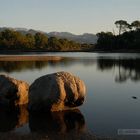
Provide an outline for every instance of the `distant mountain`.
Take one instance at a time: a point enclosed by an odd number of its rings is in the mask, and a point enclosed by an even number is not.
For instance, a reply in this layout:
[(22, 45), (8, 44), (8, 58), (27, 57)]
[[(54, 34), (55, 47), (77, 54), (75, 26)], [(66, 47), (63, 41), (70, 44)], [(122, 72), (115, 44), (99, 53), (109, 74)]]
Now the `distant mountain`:
[(85, 33), (82, 35), (77, 35), (67, 32), (51, 32), (47, 34), (49, 35), (48, 36), (61, 38), (65, 38), (69, 40), (75, 41), (81, 43), (95, 44), (97, 41), (97, 36), (93, 34)]
[(38, 32), (45, 33), (47, 36), (52, 37), (63, 38), (74, 41), (81, 43), (94, 44), (97, 42), (97, 36), (94, 34), (85, 33), (81, 35), (77, 35), (67, 32), (53, 32), (47, 33), (42, 31), (30, 29), (22, 28), (14, 28), (6, 27), (2, 27), (1, 29), (0, 27), (0, 32), (5, 30), (6, 29), (11, 29), (19, 32), (23, 34), (25, 34), (30, 33), (34, 35), (35, 34)]
[(37, 30), (32, 29), (20, 28), (16, 28), (6, 27), (2, 27), (1, 29), (0, 27), (0, 32), (5, 30), (8, 29), (9, 29), (20, 32), (20, 33), (25, 34), (30, 33), (34, 35), (35, 34), (38, 32), (44, 33), (47, 34), (45, 32)]

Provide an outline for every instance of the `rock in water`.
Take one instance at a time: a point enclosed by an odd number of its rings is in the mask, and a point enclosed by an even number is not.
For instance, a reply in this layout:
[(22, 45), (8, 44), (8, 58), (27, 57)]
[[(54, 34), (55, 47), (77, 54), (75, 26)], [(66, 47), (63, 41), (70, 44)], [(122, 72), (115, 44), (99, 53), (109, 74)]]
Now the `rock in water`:
[(55, 73), (43, 76), (34, 81), (34, 83), (30, 86), (29, 91), (29, 106), (28, 106), (30, 111), (58, 111), (72, 109), (77, 107), (83, 104), (86, 90), (84, 82), (77, 77), (72, 75), (72, 74), (65, 72), (57, 72), (59, 73)]
[(27, 104), (28, 102), (28, 94), (29, 86), (26, 82), (17, 80), (13, 78), (9, 77), (5, 75), (0, 75), (0, 104), (5, 106), (14, 105), (14, 106)]

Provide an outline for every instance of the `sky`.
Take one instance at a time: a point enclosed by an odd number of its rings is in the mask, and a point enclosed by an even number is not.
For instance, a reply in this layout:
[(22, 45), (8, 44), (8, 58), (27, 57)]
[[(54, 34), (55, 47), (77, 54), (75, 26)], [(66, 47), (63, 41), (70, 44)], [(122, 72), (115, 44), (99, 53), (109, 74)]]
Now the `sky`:
[(76, 34), (91, 33), (95, 34), (102, 31), (113, 31), (117, 32), (114, 22), (121, 19), (126, 20), (130, 23), (135, 20), (140, 20), (140, 0), (0, 0), (0, 27), (19, 27), (39, 30), (47, 32), (55, 31), (62, 32), (70, 32)]

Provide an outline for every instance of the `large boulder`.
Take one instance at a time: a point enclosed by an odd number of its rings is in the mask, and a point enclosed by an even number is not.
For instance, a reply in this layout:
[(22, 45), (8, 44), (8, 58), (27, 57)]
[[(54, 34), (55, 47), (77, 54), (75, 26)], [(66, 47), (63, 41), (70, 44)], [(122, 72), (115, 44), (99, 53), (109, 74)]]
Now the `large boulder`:
[(23, 105), (28, 103), (28, 94), (29, 86), (26, 82), (17, 80), (13, 78), (9, 77), (5, 75), (0, 75), (0, 104), (6, 106), (10, 106), (8, 105), (12, 106), (12, 105), (14, 106)]
[(59, 73), (55, 73), (43, 76), (34, 81), (34, 83), (30, 86), (29, 91), (29, 110), (34, 111), (59, 111), (64, 110), (73, 109), (83, 104), (86, 90), (84, 82), (77, 77), (72, 75), (72, 74), (65, 72), (57, 72)]

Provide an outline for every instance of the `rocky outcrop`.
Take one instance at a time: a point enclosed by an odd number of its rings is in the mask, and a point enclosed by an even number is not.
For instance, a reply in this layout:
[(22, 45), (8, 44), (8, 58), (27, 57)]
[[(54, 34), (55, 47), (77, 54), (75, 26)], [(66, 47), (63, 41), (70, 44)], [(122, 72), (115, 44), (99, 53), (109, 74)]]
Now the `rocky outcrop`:
[(28, 103), (28, 94), (29, 86), (26, 82), (17, 80), (13, 78), (11, 78), (5, 75), (0, 75), (0, 104), (6, 106), (10, 106), (8, 105), (12, 106), (23, 105)]
[(51, 74), (41, 77), (34, 81), (34, 83), (30, 86), (29, 91), (29, 106), (28, 106), (30, 111), (58, 111), (72, 109), (79, 106), (83, 104), (86, 90), (84, 82), (77, 77), (72, 75), (72, 74), (65, 72), (60, 72), (52, 74)]

